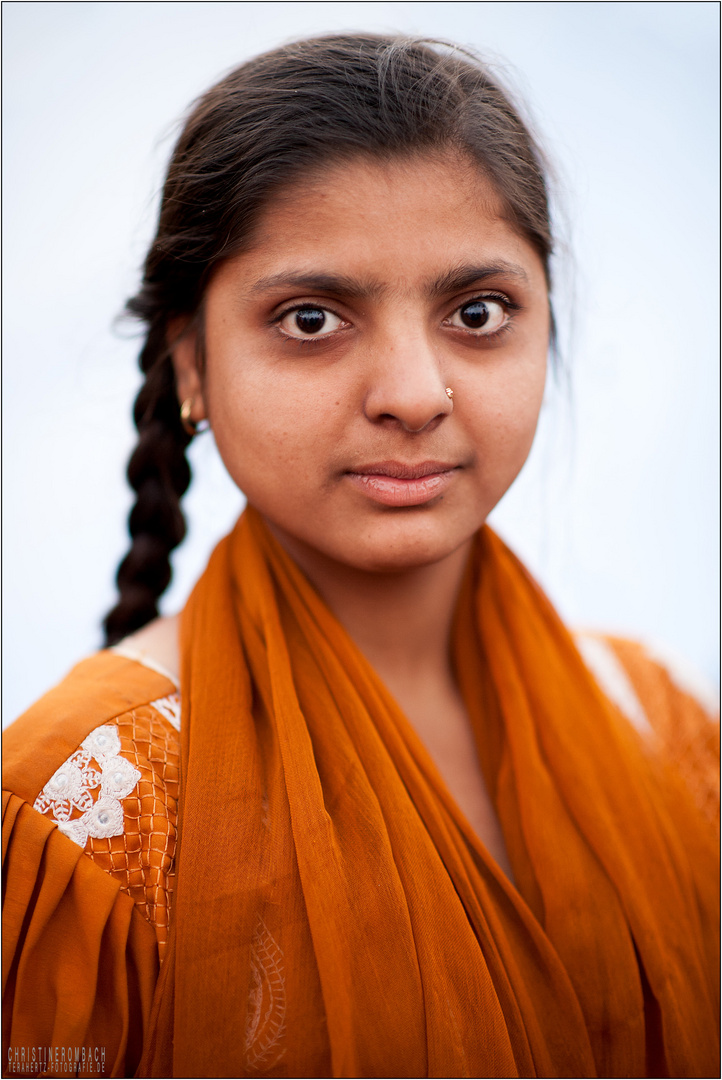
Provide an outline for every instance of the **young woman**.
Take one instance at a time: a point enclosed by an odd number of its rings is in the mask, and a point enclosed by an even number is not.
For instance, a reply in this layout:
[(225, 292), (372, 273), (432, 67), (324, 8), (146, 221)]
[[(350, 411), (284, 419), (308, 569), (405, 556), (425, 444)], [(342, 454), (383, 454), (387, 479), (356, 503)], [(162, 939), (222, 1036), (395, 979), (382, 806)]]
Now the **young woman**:
[[(173, 155), (141, 292), (129, 305), (149, 328), (140, 363), (147, 378), (135, 405), (139, 442), (128, 471), (138, 499), (129, 520), (133, 544), (119, 571), (120, 602), (105, 621), (110, 649), (84, 662), (8, 731), (5, 755), (5, 1069), (12, 1074), (22, 1052), (52, 1074), (71, 1056), (74, 1070), (145, 1076), (704, 1076), (716, 1074), (716, 886), (711, 723), (633, 644), (596, 642), (597, 668), (614, 676), (614, 704), (532, 578), (483, 522), (527, 459), (540, 409), (553, 324), (549, 298), (550, 223), (541, 155), (512, 105), (474, 58), (435, 45), (361, 35), (298, 42), (245, 64), (199, 99)], [(168, 554), (185, 532), (179, 501), (190, 479), (183, 450), (205, 422), (249, 508), (216, 551), (179, 619), (157, 619), (156, 601), (169, 581)]]

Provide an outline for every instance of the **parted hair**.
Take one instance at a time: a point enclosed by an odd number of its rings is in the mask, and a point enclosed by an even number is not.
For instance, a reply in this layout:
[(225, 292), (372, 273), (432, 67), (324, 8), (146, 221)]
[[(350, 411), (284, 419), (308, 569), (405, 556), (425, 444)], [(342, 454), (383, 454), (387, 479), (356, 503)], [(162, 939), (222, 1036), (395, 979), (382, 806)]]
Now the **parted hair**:
[(235, 69), (198, 99), (191, 109), (173, 153), (164, 185), (157, 231), (146, 258), (141, 289), (127, 304), (127, 311), (144, 322), (147, 332), (139, 360), (145, 379), (133, 407), (138, 440), (126, 473), (137, 496), (128, 523), (132, 543), (116, 574), (120, 600), (103, 621), (108, 646), (157, 617), (157, 601), (171, 580), (170, 553), (183, 539), (186, 529), (180, 501), (191, 480), (185, 452), (190, 439), (181, 422), (171, 356), (170, 328), (200, 319), (203, 294), (211, 274), (223, 259), (242, 252), (264, 207), (280, 190), (333, 163), (362, 155), (386, 159), (448, 148), (467, 154), (495, 186), (507, 218), (538, 250), (548, 278), (552, 241), (545, 166), (538, 146), (510, 98), (475, 54), (440, 42), (362, 34), (345, 34), (298, 41), (261, 55)]

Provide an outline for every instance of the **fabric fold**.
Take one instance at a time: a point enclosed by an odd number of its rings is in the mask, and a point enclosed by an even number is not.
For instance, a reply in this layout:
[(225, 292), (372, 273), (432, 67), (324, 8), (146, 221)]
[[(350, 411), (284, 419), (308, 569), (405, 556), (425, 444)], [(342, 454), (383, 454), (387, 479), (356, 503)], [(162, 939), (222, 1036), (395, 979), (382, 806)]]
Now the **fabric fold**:
[(11, 1021), (2, 1033), (5, 1050), (32, 1048), (39, 1054), (50, 1047), (103, 1053), (105, 1075), (122, 1075), (139, 1060), (158, 974), (157, 949), (152, 928), (138, 913), (131, 899), (119, 890), (118, 883), (83, 856), (82, 849), (58, 832), (57, 827), (14, 794), (3, 792), (4, 889), (3, 920), (3, 992), (5, 1015)]

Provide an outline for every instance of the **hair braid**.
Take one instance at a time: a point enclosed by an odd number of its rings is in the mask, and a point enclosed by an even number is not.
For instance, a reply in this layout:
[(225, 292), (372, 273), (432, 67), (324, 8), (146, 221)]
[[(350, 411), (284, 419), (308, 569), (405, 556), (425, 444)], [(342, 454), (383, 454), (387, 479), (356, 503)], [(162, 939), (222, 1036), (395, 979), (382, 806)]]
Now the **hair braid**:
[(186, 526), (179, 500), (189, 486), (192, 475), (184, 452), (190, 440), (180, 421), (173, 369), (166, 347), (164, 326), (152, 327), (140, 357), (140, 366), (146, 373), (145, 381), (136, 398), (134, 409), (134, 420), (139, 433), (139, 440), (128, 464), (127, 478), (137, 497), (129, 518), (129, 529), (132, 541), (130, 550), (119, 566), (116, 579), (120, 595), (119, 602), (104, 619), (106, 645), (112, 645), (158, 616), (157, 600), (171, 581), (170, 553), (184, 538)]

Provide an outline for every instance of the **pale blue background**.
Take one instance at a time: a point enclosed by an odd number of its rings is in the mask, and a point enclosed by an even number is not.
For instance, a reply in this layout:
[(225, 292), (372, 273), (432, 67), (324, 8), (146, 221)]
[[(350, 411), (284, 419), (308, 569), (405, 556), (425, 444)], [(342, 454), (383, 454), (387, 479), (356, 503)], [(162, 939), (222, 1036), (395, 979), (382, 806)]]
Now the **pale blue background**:
[[(178, 119), (194, 96), (242, 59), (295, 36), (342, 29), (395, 30), (456, 39), (482, 50), (525, 95), (558, 168), (576, 269), (561, 268), (563, 340), (573, 379), (571, 402), (552, 392), (531, 462), (493, 520), (540, 578), (565, 616), (576, 626), (593, 626), (666, 642), (714, 679), (718, 671), (717, 420), (717, 75), (718, 5), (714, 3), (411, 3), (7, 3), (3, 4), (4, 104), (4, 719), (6, 723), (100, 641), (99, 619), (114, 600), (113, 572), (126, 547), (125, 518), (131, 501), (122, 474), (134, 438), (129, 409), (138, 384), (135, 341), (112, 330), (112, 321), (131, 292), (154, 224), (157, 192)], [(192, 447), (196, 480), (188, 500), (191, 536), (176, 558), (176, 579), (165, 610), (178, 609), (216, 540), (232, 523), (241, 505), (206, 436)], [(569, 334), (569, 280), (577, 290), (575, 333)]]

